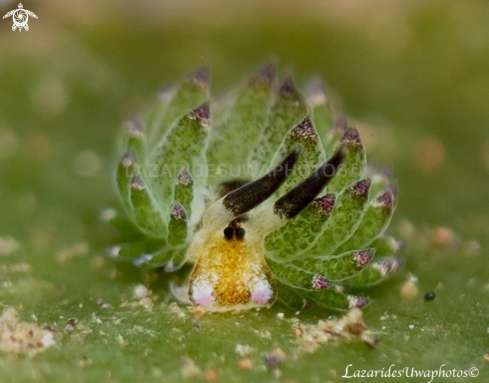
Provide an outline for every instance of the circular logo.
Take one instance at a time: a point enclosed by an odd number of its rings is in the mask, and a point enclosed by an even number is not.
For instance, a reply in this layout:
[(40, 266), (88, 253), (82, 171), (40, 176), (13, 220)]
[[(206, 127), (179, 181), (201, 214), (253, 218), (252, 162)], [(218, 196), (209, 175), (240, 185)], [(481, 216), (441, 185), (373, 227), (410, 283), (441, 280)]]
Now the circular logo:
[(28, 19), (28, 15), (26, 11), (23, 9), (16, 9), (13, 15), (13, 22), (16, 27), (21, 28), (25, 27), (27, 24)]

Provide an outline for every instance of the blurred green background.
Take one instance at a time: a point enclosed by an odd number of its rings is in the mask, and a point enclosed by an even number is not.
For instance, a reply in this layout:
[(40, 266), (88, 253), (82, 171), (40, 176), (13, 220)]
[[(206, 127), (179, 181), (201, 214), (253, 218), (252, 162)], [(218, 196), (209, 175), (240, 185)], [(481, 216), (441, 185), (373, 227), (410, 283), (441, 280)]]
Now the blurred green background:
[[(0, 264), (0, 305), (15, 307), (23, 320), (56, 326), (56, 346), (32, 358), (5, 353), (0, 355), (0, 381), (5, 382), (48, 381), (99, 382), (182, 381), (182, 358), (191, 357), (201, 370), (212, 369), (221, 382), (257, 381), (310, 382), (339, 382), (348, 364), (353, 363), (355, 368), (412, 367), (435, 370), (445, 363), (447, 369), (479, 368), (480, 376), (469, 381), (488, 382), (489, 365), (483, 356), (489, 354), (489, 198), (489, 4), (486, 0), (440, 1), (403, 0), (263, 1), (236, 2), (184, 0), (160, 1), (28, 0), (22, 4), (40, 18), (29, 18), (30, 31), (12, 32), (12, 18), (0, 20)], [(358, 342), (328, 345), (313, 353), (292, 357), (296, 344), (289, 323), (275, 319), (281, 307), (251, 313), (204, 316), (197, 327), (189, 313), (183, 319), (168, 311), (164, 282), (153, 286), (152, 312), (135, 303), (133, 287), (150, 279), (132, 268), (120, 269), (100, 257), (115, 233), (95, 222), (101, 208), (118, 204), (112, 183), (114, 137), (124, 119), (144, 109), (160, 86), (176, 81), (199, 65), (210, 67), (214, 95), (222, 93), (268, 59), (278, 59), (282, 71), (292, 70), (299, 84), (319, 74), (340, 97), (346, 113), (360, 130), (372, 162), (392, 169), (400, 185), (400, 201), (390, 232), (409, 240), (405, 274), (369, 292), (375, 301), (365, 312), (368, 325), (379, 334), (382, 343), (373, 351)], [(290, 356), (282, 367), (281, 377), (268, 372), (262, 356), (279, 346)], [(237, 368), (236, 344), (250, 344), (255, 368), (248, 372)], [(400, 288), (411, 273), (417, 278), (419, 293), (411, 299), (403, 298)], [(16, 1), (0, 0), (0, 15), (18, 7)], [(332, 313), (301, 313), (303, 321), (313, 322)], [(438, 297), (431, 303), (423, 302), (423, 292), (435, 290)], [(78, 324), (72, 332), (65, 328), (68, 318), (77, 318)], [(211, 375), (197, 374), (194, 381), (210, 381)], [(11, 265), (28, 264), (21, 272)], [(256, 335), (270, 330), (271, 338)], [(404, 378), (406, 382), (428, 381)]]

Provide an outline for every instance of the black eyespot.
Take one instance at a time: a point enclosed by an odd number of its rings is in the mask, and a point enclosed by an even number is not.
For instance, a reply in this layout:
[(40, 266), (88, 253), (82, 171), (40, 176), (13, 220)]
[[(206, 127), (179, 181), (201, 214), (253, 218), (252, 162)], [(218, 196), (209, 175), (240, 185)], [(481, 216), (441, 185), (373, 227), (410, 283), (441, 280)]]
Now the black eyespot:
[(244, 228), (237, 228), (236, 233), (236, 238), (239, 239), (243, 239), (245, 236), (246, 232)]
[(224, 230), (224, 236), (228, 239), (232, 239), (235, 233), (235, 229), (231, 227), (226, 227)]

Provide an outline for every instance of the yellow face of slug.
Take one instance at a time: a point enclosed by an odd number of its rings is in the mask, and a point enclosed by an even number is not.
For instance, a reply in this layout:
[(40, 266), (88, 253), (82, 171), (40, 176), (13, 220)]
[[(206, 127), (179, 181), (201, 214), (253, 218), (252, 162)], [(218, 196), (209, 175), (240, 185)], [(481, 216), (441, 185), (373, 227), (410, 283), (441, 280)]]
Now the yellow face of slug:
[(277, 286), (265, 261), (263, 243), (250, 244), (244, 233), (244, 229), (228, 227), (225, 232), (210, 233), (203, 241), (199, 250), (198, 259), (190, 279), (189, 292), (190, 300), (194, 305), (202, 307), (208, 311), (225, 311), (239, 309), (246, 309), (254, 307), (269, 306), (277, 299)]

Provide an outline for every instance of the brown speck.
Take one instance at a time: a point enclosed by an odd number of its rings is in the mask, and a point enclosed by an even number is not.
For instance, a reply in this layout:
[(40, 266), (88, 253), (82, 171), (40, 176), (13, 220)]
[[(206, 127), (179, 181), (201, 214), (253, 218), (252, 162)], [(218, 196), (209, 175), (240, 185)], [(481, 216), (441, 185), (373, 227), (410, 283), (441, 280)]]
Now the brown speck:
[(203, 316), (206, 312), (206, 311), (203, 307), (199, 306), (194, 306), (192, 310), (194, 314), (195, 315), (199, 317)]
[(416, 166), (421, 170), (425, 172), (431, 172), (440, 169), (444, 164), (446, 160), (446, 152), (444, 144), (438, 138), (434, 137), (428, 137), (418, 142), (415, 148), (414, 153), (414, 161)]
[(485, 361), (489, 363), (489, 354), (485, 354), (483, 357)]
[(302, 331), (298, 328), (295, 328), (294, 330), (294, 334), (298, 337), (302, 335)]
[(242, 370), (249, 370), (253, 369), (254, 365), (253, 361), (249, 358), (243, 358), (238, 361), (238, 368)]
[(436, 228), (431, 237), (431, 241), (434, 245), (441, 246), (453, 245), (456, 241), (456, 238), (454, 232), (449, 228), (443, 227), (439, 227), (441, 228)]
[(218, 379), (218, 375), (215, 369), (206, 369), (204, 373), (204, 377), (206, 382), (216, 382)]
[(419, 293), (418, 280), (415, 276), (410, 276), (408, 280), (402, 285), (401, 284), (400, 293), (401, 297), (408, 299), (413, 299), (417, 297)]

